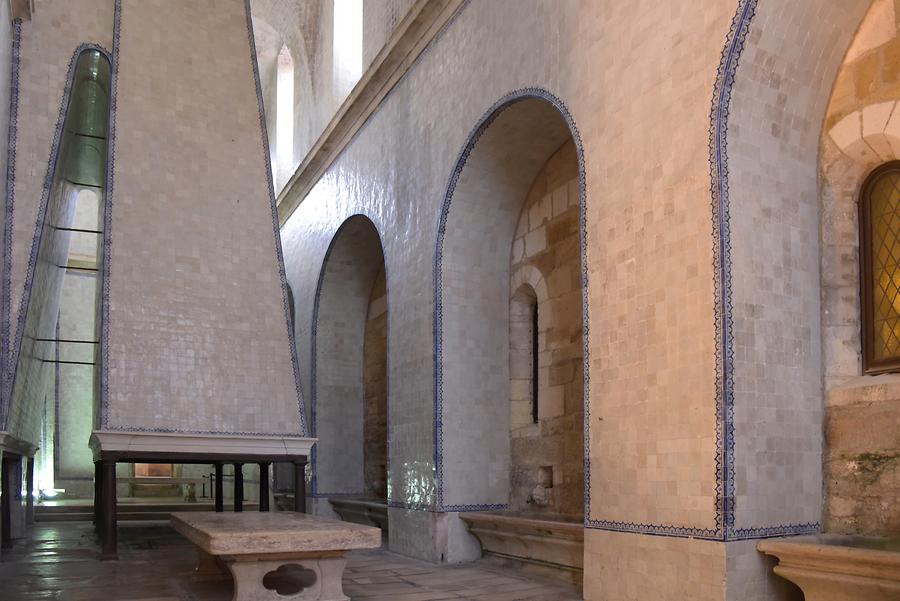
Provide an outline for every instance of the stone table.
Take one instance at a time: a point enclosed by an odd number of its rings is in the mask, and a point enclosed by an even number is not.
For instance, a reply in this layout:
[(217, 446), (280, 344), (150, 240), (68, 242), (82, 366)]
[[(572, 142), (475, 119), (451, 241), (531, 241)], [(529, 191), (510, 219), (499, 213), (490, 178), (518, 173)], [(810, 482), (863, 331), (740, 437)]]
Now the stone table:
[[(302, 513), (288, 512), (254, 513), (179, 512), (171, 514), (171, 525), (198, 547), (197, 576), (203, 578), (220, 573), (222, 563), (231, 572), (234, 582), (234, 601), (349, 601), (342, 590), (342, 576), (346, 561), (344, 554), (351, 549), (378, 548), (381, 544), (381, 531), (377, 528), (338, 521)], [(273, 584), (289, 571), (293, 571), (293, 590), (275, 590)]]

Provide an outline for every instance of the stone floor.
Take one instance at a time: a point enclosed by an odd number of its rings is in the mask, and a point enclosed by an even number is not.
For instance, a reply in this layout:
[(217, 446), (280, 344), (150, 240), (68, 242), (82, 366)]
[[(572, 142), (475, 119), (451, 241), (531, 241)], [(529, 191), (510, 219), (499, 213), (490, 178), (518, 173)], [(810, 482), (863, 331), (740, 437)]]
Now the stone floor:
[[(195, 554), (190, 543), (162, 522), (126, 522), (119, 525), (119, 562), (99, 562), (96, 543), (91, 524), (83, 522), (35, 524), (25, 539), (17, 541), (13, 549), (3, 554), (0, 563), (0, 600), (12, 601), (230, 601), (232, 594), (231, 582), (197, 583), (190, 578)], [(354, 600), (427, 601), (451, 600), (518, 601), (574, 601), (580, 598), (575, 590), (559, 583), (534, 579), (514, 570), (502, 569), (480, 562), (456, 566), (437, 566), (379, 550), (351, 553), (344, 580), (345, 593)]]

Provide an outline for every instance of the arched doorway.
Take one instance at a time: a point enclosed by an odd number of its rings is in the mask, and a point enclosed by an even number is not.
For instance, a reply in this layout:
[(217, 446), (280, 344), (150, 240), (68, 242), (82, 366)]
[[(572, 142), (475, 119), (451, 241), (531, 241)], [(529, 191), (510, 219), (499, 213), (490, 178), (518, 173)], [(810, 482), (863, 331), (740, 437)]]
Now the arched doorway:
[(327, 515), (337, 513), (345, 519), (378, 525), (387, 531), (387, 334), (388, 330), (387, 283), (382, 245), (374, 224), (366, 217), (359, 215), (350, 218), (339, 228), (329, 248), (320, 274), (313, 315), (312, 346), (313, 359), (311, 412), (312, 434), (320, 439), (313, 452), (311, 493), (315, 513)]
[[(524, 520), (515, 527), (528, 528), (528, 521), (537, 517), (566, 524), (575, 539), (581, 538), (584, 502), (584, 340), (586, 336), (582, 231), (583, 183), (580, 142), (562, 102), (544, 90), (535, 89), (516, 92), (498, 102), (478, 124), (460, 156), (445, 198), (436, 250), (435, 299), (437, 507), (446, 512), (506, 512)], [(579, 544), (564, 566), (578, 571), (583, 563)], [(485, 552), (494, 551), (484, 536), (478, 535)]]

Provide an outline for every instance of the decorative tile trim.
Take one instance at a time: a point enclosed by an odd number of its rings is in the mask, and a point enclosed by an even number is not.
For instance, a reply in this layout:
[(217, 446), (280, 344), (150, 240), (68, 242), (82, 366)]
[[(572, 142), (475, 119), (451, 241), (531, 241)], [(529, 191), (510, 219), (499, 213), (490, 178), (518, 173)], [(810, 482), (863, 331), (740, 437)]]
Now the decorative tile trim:
[(366, 493), (362, 492), (351, 493), (341, 492), (331, 493), (325, 492), (320, 492), (316, 493), (311, 493), (306, 496), (313, 498), (319, 498), (323, 499), (334, 498), (364, 498)]
[(10, 83), (9, 120), (7, 139), (6, 199), (3, 224), (2, 289), (0, 296), (2, 319), (0, 323), (0, 430), (6, 430), (11, 395), (7, 394), (9, 387), (10, 360), (11, 300), (11, 272), (12, 238), (16, 172), (16, 151), (18, 120), (19, 92), (19, 78), (21, 59), (21, 43), (22, 21), (19, 17), (13, 21)]
[(735, 459), (734, 392), (734, 326), (731, 272), (731, 253), (727, 139), (731, 102), (738, 66), (748, 32), (757, 8), (758, 0), (739, 0), (737, 12), (733, 18), (722, 54), (714, 86), (710, 116), (710, 185), (713, 231), (714, 283), (714, 317), (716, 337), (716, 528), (718, 537), (724, 541), (802, 534), (819, 531), (819, 523), (810, 523), (743, 528), (735, 528)]
[(111, 69), (111, 87), (108, 124), (108, 136), (106, 182), (103, 232), (101, 238), (102, 248), (102, 263), (100, 271), (101, 280), (100, 345), (99, 360), (100, 388), (99, 401), (95, 409), (94, 424), (100, 429), (109, 429), (109, 313), (112, 231), (112, 216), (114, 189), (117, 97), (119, 64), (118, 60), (121, 35), (121, 0), (115, 0), (114, 6)]
[[(96, 50), (102, 54), (113, 64), (110, 52), (97, 43), (82, 43), (74, 51), (69, 62), (66, 81), (60, 102), (57, 121), (52, 142), (34, 229), (30, 254), (26, 270), (24, 287), (19, 306), (19, 311), (13, 345), (10, 351), (9, 363), (6, 368), (8, 381), (4, 394), (11, 406), (17, 373), (18, 361), (21, 349), (27, 315), (27, 311), (31, 296), (35, 271), (43, 232), (43, 226), (48, 211), (49, 199), (56, 170), (65, 119), (68, 109), (77, 61), (81, 54), (88, 50)], [(112, 139), (112, 130), (109, 137)]]
[(713, 92), (710, 115), (710, 165), (714, 276), (714, 303), (716, 382), (716, 529), (722, 538), (727, 538), (727, 531), (734, 523), (734, 467), (733, 463), (734, 435), (733, 413), (734, 391), (733, 307), (732, 303), (730, 221), (728, 196), (727, 131), (732, 92), (737, 68), (751, 20), (754, 16), (757, 0), (739, 0), (737, 12), (733, 18), (721, 57)]
[[(386, 387), (387, 391), (386, 408), (386, 453), (388, 498), (391, 491), (390, 476), (391, 456), (390, 431), (390, 331), (391, 325), (389, 275), (381, 231), (371, 216), (361, 213), (354, 213), (346, 218), (338, 227), (332, 236), (323, 258), (317, 279), (313, 302), (313, 310), (310, 337), (311, 390), (310, 411), (310, 437), (317, 438), (317, 410), (318, 400), (317, 363), (317, 349), (319, 314), (322, 288), (326, 271), (332, 252), (346, 225), (355, 218), (364, 218), (369, 222), (378, 237), (382, 254), (383, 268), (385, 272), (386, 292), (385, 296), (387, 319), (386, 351), (387, 371)], [(310, 460), (310, 496), (314, 498), (346, 496), (364, 496), (364, 493), (327, 493), (318, 490), (317, 446), (313, 446)], [(390, 506), (391, 501), (389, 497), (387, 502)]]
[[(582, 285), (582, 304), (584, 385), (585, 424), (589, 424), (589, 387), (590, 383), (589, 362), (588, 284), (586, 222), (586, 186), (583, 144), (573, 117), (564, 102), (546, 89), (538, 87), (527, 87), (510, 92), (497, 101), (482, 115), (469, 135), (457, 158), (446, 188), (438, 224), (433, 268), (434, 304), (433, 334), (434, 338), (434, 422), (433, 426), (436, 491), (435, 508), (439, 511), (490, 511), (508, 508), (508, 504), (466, 504), (452, 505), (444, 503), (443, 478), (443, 294), (442, 286), (443, 262), (443, 245), (452, 198), (461, 175), (471, 154), (481, 137), (499, 115), (505, 110), (517, 103), (529, 99), (538, 99), (548, 102), (557, 109), (566, 122), (575, 144), (579, 167), (580, 223), (580, 246)], [(588, 429), (585, 425), (585, 507), (590, 508), (589, 487), (589, 451)]]

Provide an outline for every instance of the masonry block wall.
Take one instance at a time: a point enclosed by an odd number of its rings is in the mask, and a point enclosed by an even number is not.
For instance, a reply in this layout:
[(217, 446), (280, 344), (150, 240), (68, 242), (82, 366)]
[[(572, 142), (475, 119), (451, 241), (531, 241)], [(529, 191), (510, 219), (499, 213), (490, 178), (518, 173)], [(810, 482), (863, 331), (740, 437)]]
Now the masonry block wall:
[(365, 493), (367, 497), (382, 500), (387, 498), (386, 468), (387, 464), (387, 409), (388, 393), (387, 370), (387, 352), (388, 314), (385, 270), (383, 266), (376, 276), (369, 301), (368, 312), (365, 328), (363, 356), (364, 418), (364, 469)]
[[(510, 309), (511, 472), (510, 509), (514, 511), (552, 515), (578, 519), (583, 518), (583, 431), (582, 273), (580, 267), (578, 165), (575, 144), (570, 140), (557, 150), (541, 170), (528, 193), (517, 227), (511, 250), (511, 299), (524, 287), (537, 293), (538, 331), (538, 397), (538, 423), (532, 423), (532, 378), (531, 304), (527, 304), (518, 324), (514, 322), (515, 300)], [(524, 342), (524, 348), (514, 348), (515, 340)], [(516, 335), (516, 326), (525, 331), (526, 336)]]
[(863, 184), (871, 171), (880, 165), (900, 158), (900, 111), (895, 110), (900, 97), (900, 44), (897, 9), (893, 2), (878, 0), (871, 5), (856, 34), (836, 78), (821, 135), (820, 191), (822, 246), (822, 307), (825, 396), (825, 525), (830, 531), (867, 534), (900, 534), (900, 509), (895, 501), (900, 493), (900, 387), (897, 375), (862, 376), (861, 337), (859, 205)]

